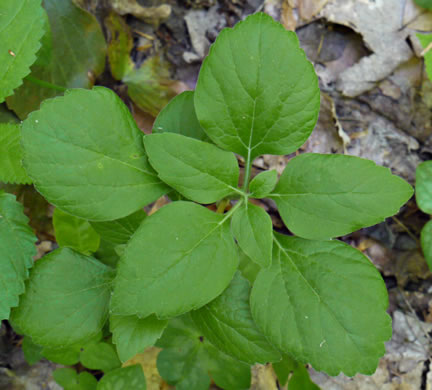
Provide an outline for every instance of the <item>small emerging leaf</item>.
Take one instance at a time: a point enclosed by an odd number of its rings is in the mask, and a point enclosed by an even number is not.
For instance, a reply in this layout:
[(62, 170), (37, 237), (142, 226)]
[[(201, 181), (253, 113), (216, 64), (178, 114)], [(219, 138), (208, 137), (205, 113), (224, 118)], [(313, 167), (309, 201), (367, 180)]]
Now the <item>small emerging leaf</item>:
[(62, 347), (75, 344), (95, 336), (102, 328), (108, 316), (108, 305), (110, 296), (112, 273), (106, 266), (94, 259), (77, 253), (68, 248), (62, 248), (52, 252), (36, 262), (26, 286), (26, 292), (21, 296), (19, 307), (12, 312), (12, 319), (24, 334), (29, 335), (35, 343), (43, 346)]
[(202, 128), (196, 116), (194, 101), (194, 91), (185, 91), (172, 99), (161, 111), (154, 122), (153, 129), (153, 133), (163, 133), (167, 132), (176, 133), (203, 141), (207, 142), (211, 142), (210, 140)]
[(280, 24), (264, 13), (257, 13), (238, 23), (233, 29), (224, 29), (218, 36), (201, 68), (195, 92), (195, 105), (197, 116), (201, 125), (207, 134), (218, 146), (252, 159), (262, 154), (275, 154), (280, 155), (292, 153), (304, 143), (312, 132), (318, 117), (320, 96), (317, 77), (311, 64), (300, 47), (295, 33), (288, 31)]
[(272, 192), (275, 187), (277, 183), (278, 177), (276, 169), (262, 172), (253, 178), (249, 185), (249, 189), (251, 196), (258, 199), (266, 197)]
[(36, 248), (35, 246), (36, 238), (32, 230), (28, 225), (28, 219), (24, 214), (22, 205), (17, 201), (13, 195), (0, 191), (0, 299), (0, 320), (8, 319), (10, 314), (10, 308), (18, 305), (19, 299), (19, 295), (23, 293), (25, 289), (24, 281), (27, 279), (29, 273), (28, 269), (33, 266), (33, 258), (36, 254)]
[(318, 371), (324, 371), (330, 375), (335, 376), (342, 372), (349, 376), (359, 373), (370, 375), (376, 370), (379, 358), (385, 353), (384, 342), (391, 338), (391, 321), (386, 312), (388, 305), (388, 297), (386, 288), (381, 276), (372, 263), (360, 252), (348, 245), (336, 240), (328, 241), (311, 241), (295, 237), (276, 234), (273, 252), (273, 262), (271, 268), (261, 270), (254, 284), (251, 295), (251, 308), (253, 317), (258, 326), (271, 343), (300, 362), (309, 363)]
[(102, 221), (117, 219), (128, 215), (160, 197), (167, 190), (148, 163), (142, 143), (142, 133), (138, 128), (129, 110), (114, 92), (102, 87), (97, 87), (92, 90), (77, 89), (68, 91), (65, 96), (45, 101), (40, 110), (32, 113), (23, 124), (22, 143), (24, 150), (24, 165), (36, 188), (49, 202), (68, 213), (87, 220)]
[(289, 161), (274, 191), (270, 196), (277, 204), (281, 217), (288, 228), (295, 234), (304, 238), (321, 240), (344, 235), (365, 227), (372, 226), (397, 213), (402, 205), (412, 196), (413, 191), (410, 185), (398, 176), (392, 175), (388, 168), (378, 166), (372, 161), (352, 156), (333, 154), (302, 154)]
[(20, 143), (21, 135), (20, 125), (14, 124), (0, 123), (0, 182), (19, 184), (30, 184), (31, 180), (28, 176), (23, 167), (21, 161), (22, 161), (23, 153)]
[(40, 47), (40, 40), (44, 32), (43, 28), (44, 24), (44, 12), (41, 4), (41, 0), (1, 0), (0, 6), (0, 103), (4, 101), (4, 98), (12, 94), (14, 89), (22, 84), (22, 79), (30, 73), (30, 66), (36, 61), (36, 54)]
[(104, 375), (100, 381), (97, 386), (97, 390), (116, 390), (125, 389), (142, 390), (146, 390), (146, 380), (142, 369), (140, 365), (131, 366), (119, 368), (108, 373)]
[(427, 161), (418, 165), (416, 169), (416, 199), (418, 207), (425, 213), (432, 214), (432, 161)]
[(235, 212), (232, 219), (232, 228), (233, 234), (237, 241), (240, 247), (249, 257), (263, 268), (270, 266), (272, 254), (273, 235), (272, 222), (270, 216), (260, 207), (248, 202)]
[(142, 319), (135, 316), (125, 316), (111, 315), (110, 320), (110, 329), (113, 335), (113, 343), (116, 344), (117, 351), (121, 361), (124, 362), (128, 360), (137, 354), (143, 352), (145, 348), (153, 346), (160, 337), (168, 322), (167, 320), (159, 320), (153, 315)]
[(235, 192), (240, 192), (237, 188), (239, 173), (238, 163), (233, 153), (224, 151), (211, 144), (174, 133), (151, 134), (144, 137), (144, 143), (150, 162), (158, 173), (161, 179), (186, 197), (197, 202), (206, 204), (215, 202)]
[(63, 212), (59, 209), (55, 209), (53, 216), (53, 225), (55, 232), (57, 244), (61, 247), (68, 247), (86, 255), (88, 255), (98, 250), (100, 242), (100, 237), (93, 228), (88, 221)]
[(177, 201), (164, 206), (154, 214), (146, 218), (129, 243), (124, 254), (119, 263), (111, 305), (114, 314), (125, 315), (136, 315), (143, 318), (155, 313), (159, 318), (170, 318), (200, 307), (217, 297), (228, 285), (233, 277), (238, 264), (238, 255), (236, 246), (230, 231), (229, 218), (212, 212), (206, 208), (190, 202)]
[(281, 359), (280, 353), (272, 346), (268, 342), (258, 329), (252, 317), (249, 302), (250, 287), (248, 282), (238, 272), (230, 285), (220, 296), (207, 305), (196, 311), (191, 312), (195, 325), (207, 339), (221, 351), (241, 361), (251, 364), (260, 363), (265, 364), (269, 362), (277, 361)]

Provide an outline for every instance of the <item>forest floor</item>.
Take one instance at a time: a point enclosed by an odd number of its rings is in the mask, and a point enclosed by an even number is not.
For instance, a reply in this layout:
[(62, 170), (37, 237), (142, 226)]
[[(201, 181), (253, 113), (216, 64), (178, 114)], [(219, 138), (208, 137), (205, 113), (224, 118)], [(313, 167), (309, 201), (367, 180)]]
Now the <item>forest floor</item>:
[[(319, 76), (321, 91), (321, 109), (318, 123), (311, 137), (300, 152), (343, 153), (372, 159), (414, 184), (416, 166), (421, 162), (432, 158), (432, 83), (426, 78), (420, 45), (415, 33), (432, 32), (432, 14), (415, 6), (412, 0), (185, 0), (174, 1), (144, 0), (138, 2), (127, 0), (75, 0), (94, 14), (103, 23), (110, 7), (125, 14), (133, 36), (133, 59), (138, 64), (153, 56), (161, 56), (164, 65), (155, 73), (159, 80), (177, 93), (187, 89), (194, 89), (201, 62), (220, 29), (232, 26), (247, 15), (259, 11), (266, 12), (298, 34), (300, 44)], [(342, 239), (365, 253), (380, 271), (387, 285), (390, 301), (389, 312), (393, 319), (393, 337), (386, 345), (386, 355), (382, 358), (375, 374), (371, 376), (358, 375), (351, 379), (341, 375), (334, 378), (310, 370), (312, 379), (323, 389), (404, 390), (432, 389), (431, 349), (432, 345), (432, 275), (425, 262), (419, 246), (420, 230), (430, 217), (419, 211), (413, 198), (397, 216), (371, 228), (361, 230)], [(39, 389), (40, 377), (49, 378), (53, 364), (42, 362), (30, 368), (24, 363), (21, 351), (16, 349), (9, 356), (9, 364), (20, 379), (17, 387), (0, 387), (6, 389), (14, 388)], [(254, 370), (252, 389), (279, 389), (271, 367), (257, 366)], [(276, 169), (280, 173), (292, 156), (263, 156), (254, 162), (255, 174), (263, 169)], [(150, 132), (153, 117), (128, 101), (129, 106), (143, 131)], [(97, 83), (111, 87), (121, 96), (125, 96), (124, 85), (115, 82), (105, 73)], [(263, 200), (263, 206), (271, 213), (275, 227), (281, 227), (282, 223), (272, 203)], [(39, 245), (40, 254), (51, 250), (53, 243), (48, 232)], [(0, 343), (14, 342), (14, 336), (8, 328), (3, 326)], [(160, 380), (153, 368), (154, 377), (147, 388), (160, 389)], [(49, 216), (42, 211), (39, 220), (49, 226)], [(152, 351), (143, 362), (152, 370)], [(45, 389), (57, 389), (56, 385), (47, 379)]]

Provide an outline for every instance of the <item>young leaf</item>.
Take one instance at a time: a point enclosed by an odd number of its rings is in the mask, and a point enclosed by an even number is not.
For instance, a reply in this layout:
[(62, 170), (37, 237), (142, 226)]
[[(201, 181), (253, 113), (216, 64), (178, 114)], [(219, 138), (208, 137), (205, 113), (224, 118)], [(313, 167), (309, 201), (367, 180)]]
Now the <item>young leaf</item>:
[(28, 278), (28, 269), (33, 266), (33, 258), (36, 254), (36, 248), (35, 246), (36, 238), (32, 230), (28, 225), (28, 219), (23, 212), (23, 206), (17, 202), (14, 196), (0, 191), (0, 273), (1, 277), (0, 282), (0, 321), (9, 318), (10, 308), (18, 305), (19, 299), (19, 295), (23, 293), (25, 289), (24, 281)]
[(104, 342), (99, 342), (101, 343), (91, 344), (88, 346), (81, 352), (80, 359), (81, 362), (84, 367), (94, 370), (101, 370), (107, 372), (112, 370), (121, 366), (121, 363), (118, 357), (114, 345)]
[(174, 133), (164, 133), (144, 136), (144, 143), (150, 162), (158, 173), (160, 178), (187, 198), (200, 203), (212, 203), (241, 190), (237, 189), (238, 184), (239, 170), (237, 161), (233, 153), (224, 151), (211, 144)]
[(242, 276), (248, 280), (250, 284), (253, 284), (257, 276), (261, 269), (261, 268), (257, 263), (253, 261), (240, 249), (239, 250), (239, 264), (238, 268), (242, 275)]
[(63, 347), (87, 340), (98, 333), (102, 328), (107, 318), (112, 278), (112, 272), (106, 266), (94, 259), (80, 254), (68, 248), (62, 248), (52, 252), (36, 262), (26, 286), (26, 292), (21, 296), (19, 307), (12, 312), (12, 319), (25, 334), (31, 336), (34, 342), (42, 346)]
[(424, 256), (425, 259), (430, 269), (432, 270), (432, 221), (429, 221), (423, 228), (421, 232), (421, 245)]
[(169, 384), (175, 385), (177, 390), (208, 390), (210, 383), (210, 375), (217, 385), (227, 390), (241, 390), (250, 388), (250, 367), (246, 364), (235, 360), (219, 351), (205, 340), (196, 329), (188, 317), (172, 319), (157, 346), (164, 348), (158, 356), (157, 367), (160, 374)]
[(249, 190), (252, 197), (258, 199), (266, 197), (272, 192), (275, 187), (277, 183), (278, 177), (276, 170), (271, 170), (267, 171), (264, 171), (259, 174), (250, 182), (249, 186)]
[(164, 132), (176, 133), (203, 141), (207, 142), (211, 142), (207, 135), (202, 128), (197, 118), (194, 103), (194, 91), (185, 91), (172, 99), (161, 111), (154, 122), (153, 129), (153, 133), (166, 133)]
[(273, 237), (272, 230), (272, 222), (270, 216), (260, 207), (248, 202), (235, 212), (232, 219), (232, 228), (233, 234), (242, 250), (255, 262), (263, 268), (270, 266), (271, 264)]
[(12, 94), (14, 89), (22, 84), (22, 79), (30, 73), (30, 66), (36, 61), (36, 54), (40, 47), (40, 40), (44, 32), (43, 27), (44, 26), (43, 9), (41, 5), (41, 0), (2, 0), (0, 3), (0, 75), (0, 104), (8, 96)]
[(125, 315), (135, 315), (144, 318), (154, 313), (160, 318), (170, 318), (203, 306), (218, 296), (228, 285), (233, 277), (238, 264), (238, 255), (236, 246), (230, 231), (229, 217), (211, 212), (206, 208), (190, 202), (179, 201), (168, 204), (146, 219), (131, 239), (119, 264), (111, 306), (114, 314)]
[(154, 315), (141, 319), (135, 316), (123, 316), (111, 315), (110, 320), (110, 329), (113, 335), (113, 343), (116, 345), (117, 351), (121, 361), (124, 362), (128, 360), (148, 347), (152, 346), (160, 337), (168, 322), (167, 320), (158, 320)]
[(23, 124), (22, 135), (22, 143), (24, 150), (24, 165), (29, 175), (33, 180), (38, 191), (51, 203), (68, 213), (84, 219), (99, 221), (118, 219), (126, 216), (163, 195), (167, 189), (161, 182), (147, 161), (142, 143), (142, 133), (138, 128), (126, 106), (114, 92), (102, 87), (97, 87), (92, 90), (77, 89), (68, 91), (63, 97), (58, 97), (44, 102), (40, 110), (32, 113)]
[(42, 351), (42, 347), (36, 344), (34, 344), (31, 338), (27, 336), (26, 335), (23, 339), (22, 344), (22, 349), (25, 359), (29, 365), (33, 365), (39, 361), (43, 358)]
[(108, 241), (113, 244), (119, 245), (120, 244), (126, 244), (129, 240), (132, 235), (137, 229), (146, 216), (146, 213), (142, 210), (138, 210), (138, 211), (126, 217), (117, 220), (102, 222), (92, 222), (91, 225), (102, 238)]
[(315, 125), (318, 115), (320, 98), (317, 77), (312, 66), (299, 46), (295, 33), (288, 31), (280, 24), (264, 13), (257, 13), (236, 24), (233, 29), (225, 29), (218, 36), (201, 68), (195, 92), (195, 109), (201, 125), (212, 140), (221, 147), (247, 157), (249, 161), (261, 154), (273, 154), (282, 155), (294, 152), (307, 140)]
[(65, 367), (57, 369), (53, 372), (53, 376), (56, 382), (61, 385), (64, 390), (95, 390), (97, 385), (97, 381), (95, 377), (88, 372), (82, 372), (79, 374), (72, 368)]
[(21, 133), (19, 125), (15, 124), (0, 123), (0, 181), (7, 183), (22, 184), (30, 184), (31, 180), (27, 175), (23, 167), (21, 162), (23, 155), (22, 148), (20, 144)]
[(249, 302), (250, 286), (247, 280), (237, 273), (230, 285), (221, 295), (207, 305), (196, 311), (190, 312), (195, 325), (205, 338), (207, 339), (221, 351), (241, 361), (251, 364), (260, 363), (264, 364), (270, 362), (281, 360), (281, 355), (266, 339), (258, 329), (252, 318)]
[(372, 161), (352, 156), (332, 154), (302, 154), (290, 160), (280, 178), (279, 182), (274, 191), (269, 197), (275, 200), (282, 218), (287, 227), (295, 234), (304, 238), (321, 240), (339, 236), (350, 233), (363, 227), (367, 227), (381, 222), (386, 218), (398, 212), (400, 207), (412, 196), (413, 191), (410, 185), (402, 179), (392, 174), (388, 168), (378, 166)]
[(62, 212), (60, 209), (56, 208), (53, 215), (53, 225), (57, 242), (60, 247), (68, 247), (86, 255), (88, 255), (98, 250), (100, 242), (100, 236), (92, 227), (89, 222), (83, 219), (75, 217), (69, 214)]
[(385, 353), (384, 342), (391, 337), (391, 319), (386, 313), (388, 299), (386, 287), (379, 273), (370, 261), (360, 252), (350, 246), (339, 241), (311, 241), (295, 237), (276, 234), (273, 252), (273, 260), (271, 268), (261, 270), (254, 284), (251, 295), (251, 308), (254, 319), (261, 330), (275, 346), (304, 363), (310, 363), (317, 371), (324, 371), (333, 376), (338, 375), (341, 371), (350, 376), (359, 373), (370, 375), (376, 370), (379, 358)]
[(416, 201), (419, 208), (425, 213), (432, 214), (432, 161), (427, 161), (418, 165), (416, 169)]
[[(44, 0), (43, 4), (49, 18), (50, 32), (43, 41), (44, 45), (38, 54), (39, 59), (43, 56), (43, 61), (38, 60), (31, 69), (31, 78), (42, 81), (38, 83), (25, 79), (23, 85), (15, 91), (14, 95), (7, 99), (8, 106), (23, 120), (30, 112), (37, 110), (43, 100), (54, 97), (64, 92), (64, 88), (88, 88), (92, 86), (95, 78), (103, 72), (105, 64), (106, 43), (100, 26), (95, 17), (86, 11), (74, 5), (72, 0)], [(34, 13), (30, 15), (33, 20), (39, 20), (39, 24), (45, 22), (43, 17), (37, 17)], [(60, 87), (56, 89), (46, 87), (44, 83)], [(29, 24), (24, 24), (26, 32)]]
[(146, 390), (146, 380), (142, 369), (140, 365), (131, 366), (119, 368), (108, 373), (104, 375), (97, 385), (97, 390), (116, 390), (125, 389), (142, 390)]

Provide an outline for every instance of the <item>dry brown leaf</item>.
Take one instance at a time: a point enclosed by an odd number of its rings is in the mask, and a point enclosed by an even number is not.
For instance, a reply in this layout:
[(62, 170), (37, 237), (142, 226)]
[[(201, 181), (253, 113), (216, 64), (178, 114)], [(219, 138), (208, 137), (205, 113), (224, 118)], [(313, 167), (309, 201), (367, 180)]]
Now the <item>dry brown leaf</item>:
[(309, 21), (316, 17), (318, 13), (322, 10), (329, 0), (298, 0), (299, 13), (301, 18), (305, 21)]

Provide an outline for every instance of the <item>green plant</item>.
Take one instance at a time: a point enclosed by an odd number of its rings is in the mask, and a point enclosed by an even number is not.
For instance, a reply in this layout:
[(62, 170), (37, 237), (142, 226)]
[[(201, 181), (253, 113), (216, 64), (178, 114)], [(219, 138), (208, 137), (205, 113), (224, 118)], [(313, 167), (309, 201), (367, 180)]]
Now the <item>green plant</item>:
[[(21, 126), (22, 166), (38, 191), (57, 208), (54, 225), (60, 247), (36, 262), (23, 289), (35, 243), (19, 204), (8, 194), (0, 194), (0, 247), (9, 256), (2, 259), (2, 269), (18, 273), (0, 290), (2, 320), (10, 316), (15, 330), (26, 335), (28, 356), (40, 355), (69, 364), (80, 362), (87, 367), (107, 372), (97, 389), (111, 388), (116, 380), (136, 380), (141, 371), (117, 367), (152, 344), (163, 348), (158, 358), (158, 368), (164, 380), (180, 389), (207, 389), (212, 378), (223, 389), (247, 389), (250, 383), (250, 364), (274, 362), (283, 383), (293, 371), (290, 386), (315, 386), (307, 380), (306, 363), (331, 375), (374, 372), (391, 332), (387, 292), (379, 272), (361, 252), (334, 238), (377, 223), (397, 212), (413, 193), (409, 184), (369, 160), (343, 155), (301, 154), (290, 160), (279, 180), (275, 171), (263, 172), (251, 180), (252, 160), (263, 154), (287, 155), (296, 151), (308, 138), (318, 118), (320, 93), (314, 69), (300, 48), (296, 36), (261, 12), (220, 33), (201, 69), (195, 92), (185, 92), (172, 100), (155, 121), (153, 134), (143, 136), (123, 102), (109, 88), (69, 89), (64, 95), (44, 101), (39, 110), (31, 113)], [(274, 200), (285, 224), (296, 237), (274, 232), (269, 214), (249, 200), (267, 198)], [(95, 386), (89, 377), (67, 370), (56, 373), (58, 381), (71, 386)], [(148, 217), (141, 209), (166, 193), (173, 201)], [(243, 185), (238, 186), (240, 170), (235, 153), (244, 159)], [(202, 205), (217, 203), (217, 213)], [(107, 361), (98, 357), (111, 356)]]

